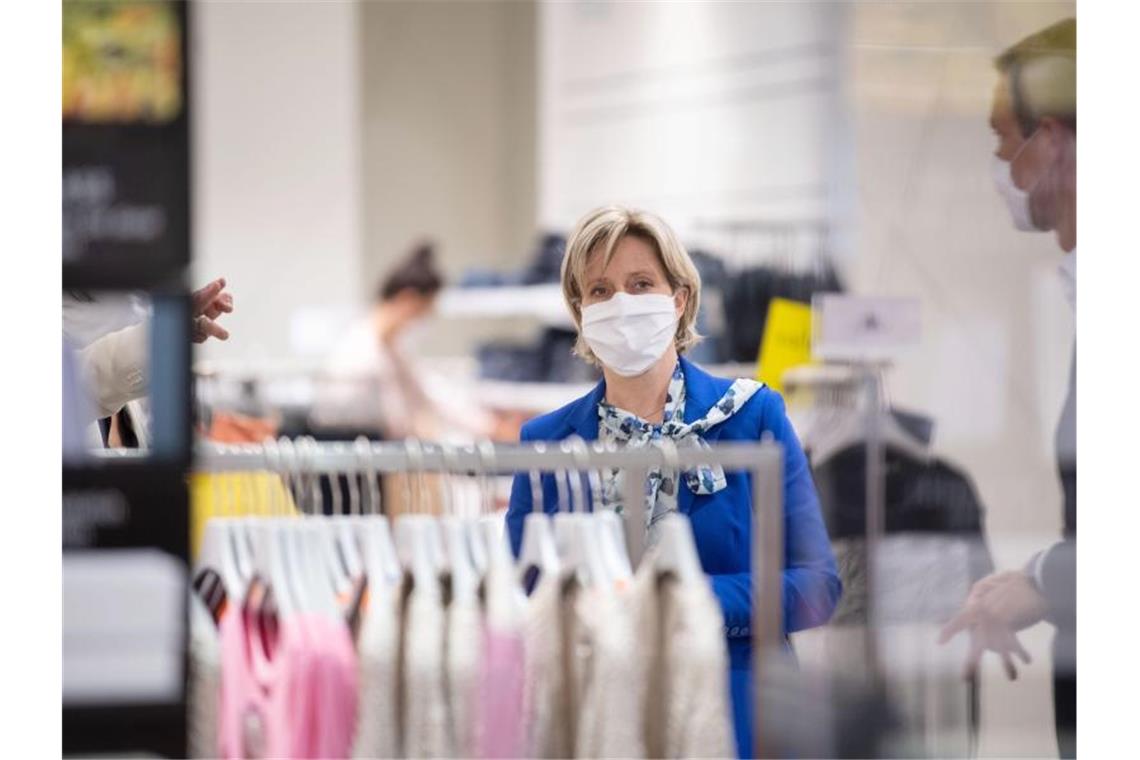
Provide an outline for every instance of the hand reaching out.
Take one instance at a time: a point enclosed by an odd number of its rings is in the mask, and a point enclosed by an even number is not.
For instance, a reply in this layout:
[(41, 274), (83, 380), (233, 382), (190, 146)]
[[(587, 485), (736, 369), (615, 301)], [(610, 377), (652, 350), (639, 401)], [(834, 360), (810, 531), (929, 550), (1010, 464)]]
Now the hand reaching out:
[(975, 674), (982, 655), (988, 650), (997, 653), (1002, 659), (1007, 676), (1013, 681), (1018, 676), (1013, 656), (1017, 654), (1027, 665), (1032, 660), (1016, 636), (1017, 632), (1044, 619), (1048, 609), (1047, 602), (1024, 571), (1008, 571), (991, 575), (974, 584), (961, 611), (942, 628), (939, 641), (944, 644), (966, 629), (970, 636), (970, 647), (963, 673), (965, 678)]
[(193, 321), (192, 338), (195, 343), (202, 343), (212, 336), (223, 341), (229, 338), (229, 332), (215, 321), (222, 313), (232, 313), (234, 308), (232, 295), (223, 291), (227, 282), (223, 278), (218, 278), (192, 294), (192, 317)]

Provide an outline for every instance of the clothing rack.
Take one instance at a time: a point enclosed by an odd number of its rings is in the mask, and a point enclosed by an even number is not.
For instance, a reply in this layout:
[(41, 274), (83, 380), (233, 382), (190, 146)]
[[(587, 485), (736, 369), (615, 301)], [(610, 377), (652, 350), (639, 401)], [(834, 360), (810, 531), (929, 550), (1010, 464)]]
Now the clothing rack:
[[(260, 470), (314, 473), (358, 474), (408, 472), (430, 472), (487, 476), (536, 471), (579, 472), (609, 468), (625, 469), (626, 535), (631, 558), (637, 561), (645, 550), (645, 506), (642, 486), (651, 468), (686, 469), (698, 466), (720, 466), (726, 470), (750, 471), (754, 519), (752, 544), (754, 673), (762, 674), (767, 664), (781, 658), (784, 643), (782, 617), (783, 529), (783, 449), (772, 441), (711, 443), (706, 447), (678, 447), (667, 441), (661, 446), (626, 448), (579, 440), (497, 445), (487, 441), (475, 445), (455, 446), (411, 440), (398, 442), (341, 442), (309, 443), (285, 464), (274, 444), (198, 444), (194, 469), (211, 473)], [(757, 699), (755, 720), (756, 756), (768, 756), (764, 746), (766, 712)], [(124, 453), (108, 456), (127, 459), (138, 454)]]

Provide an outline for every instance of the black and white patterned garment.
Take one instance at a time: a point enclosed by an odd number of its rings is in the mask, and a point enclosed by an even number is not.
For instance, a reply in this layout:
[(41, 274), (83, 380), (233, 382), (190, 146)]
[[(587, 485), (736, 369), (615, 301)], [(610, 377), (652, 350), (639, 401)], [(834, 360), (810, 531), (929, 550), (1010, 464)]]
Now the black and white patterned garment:
[[(668, 387), (662, 424), (656, 425), (604, 401), (599, 402), (599, 435), (602, 441), (635, 447), (655, 445), (664, 438), (671, 439), (679, 448), (686, 446), (709, 447), (699, 434), (728, 419), (764, 386), (758, 381), (743, 378), (737, 379), (705, 417), (690, 423), (684, 423), (686, 393), (682, 368), (678, 361)], [(650, 545), (656, 541), (655, 525), (661, 518), (677, 509), (677, 472), (656, 469), (649, 472), (645, 487), (647, 529)], [(722, 467), (697, 467), (682, 473), (686, 485), (696, 494), (705, 495), (718, 492), (727, 486)], [(602, 487), (603, 506), (622, 513), (622, 473), (616, 469), (609, 469), (604, 472)]]

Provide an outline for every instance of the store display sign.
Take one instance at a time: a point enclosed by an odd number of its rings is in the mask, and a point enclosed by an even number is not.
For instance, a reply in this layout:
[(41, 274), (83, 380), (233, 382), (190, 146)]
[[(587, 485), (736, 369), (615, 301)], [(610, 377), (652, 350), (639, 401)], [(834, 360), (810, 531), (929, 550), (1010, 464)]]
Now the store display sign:
[(873, 297), (836, 294), (819, 294), (812, 301), (812, 351), (816, 358), (833, 361), (882, 361), (892, 359), (902, 351), (919, 343), (921, 336), (921, 308), (917, 299), (884, 297)]
[(769, 305), (761, 347), (758, 359), (757, 378), (779, 392), (783, 392), (782, 380), (786, 370), (811, 362), (811, 329), (812, 319), (811, 308), (806, 304), (782, 298), (773, 298)]
[(185, 264), (189, 259), (188, 123), (186, 102), (185, 3), (73, 0), (63, 3), (62, 86), (63, 149), (62, 160), (63, 261), (67, 263), (138, 262), (150, 269)]

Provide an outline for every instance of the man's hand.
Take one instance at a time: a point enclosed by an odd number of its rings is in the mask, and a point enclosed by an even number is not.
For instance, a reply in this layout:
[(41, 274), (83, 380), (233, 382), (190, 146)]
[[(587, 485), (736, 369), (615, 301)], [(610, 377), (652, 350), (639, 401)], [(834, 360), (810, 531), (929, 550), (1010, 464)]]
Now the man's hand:
[(939, 643), (946, 643), (964, 629), (970, 632), (970, 649), (964, 669), (964, 677), (975, 674), (982, 654), (987, 650), (996, 652), (1001, 656), (1007, 675), (1012, 680), (1017, 678), (1017, 672), (1013, 658), (1014, 653), (1027, 664), (1032, 660), (1017, 638), (1017, 632), (1042, 620), (1048, 611), (1048, 603), (1023, 571), (1008, 571), (988, 576), (975, 583), (961, 611), (942, 628)]
[(193, 321), (192, 338), (195, 343), (202, 343), (212, 336), (220, 340), (227, 340), (230, 333), (214, 321), (222, 314), (233, 312), (233, 299), (231, 294), (223, 292), (226, 284), (225, 278), (218, 278), (192, 294), (192, 317)]

